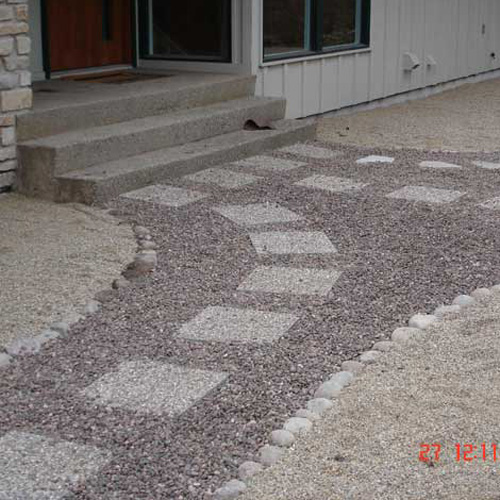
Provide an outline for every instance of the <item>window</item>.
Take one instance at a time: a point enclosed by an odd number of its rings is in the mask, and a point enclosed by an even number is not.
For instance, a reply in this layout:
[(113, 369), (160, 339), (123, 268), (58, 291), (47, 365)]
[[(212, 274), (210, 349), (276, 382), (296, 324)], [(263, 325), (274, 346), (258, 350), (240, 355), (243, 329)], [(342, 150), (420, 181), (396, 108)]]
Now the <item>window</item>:
[(180, 2), (161, 0), (140, 0), (139, 5), (139, 19), (141, 26), (140, 51), (142, 57), (146, 58), (209, 61), (230, 62), (231, 58), (231, 0), (184, 0)]
[(263, 0), (264, 13), (263, 18), (264, 27), (263, 32), (264, 59), (269, 60), (286, 58), (342, 50), (367, 47), (369, 42), (369, 16), (370, 0)]

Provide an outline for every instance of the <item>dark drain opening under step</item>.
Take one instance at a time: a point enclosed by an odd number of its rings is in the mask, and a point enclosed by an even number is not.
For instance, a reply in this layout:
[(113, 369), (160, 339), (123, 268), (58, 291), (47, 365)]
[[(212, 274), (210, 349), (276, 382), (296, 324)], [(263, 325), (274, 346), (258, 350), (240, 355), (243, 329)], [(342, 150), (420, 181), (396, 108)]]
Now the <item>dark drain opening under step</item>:
[(269, 130), (274, 130), (274, 127), (267, 125), (261, 125), (257, 124), (254, 120), (247, 120), (244, 125), (243, 129), (247, 131)]

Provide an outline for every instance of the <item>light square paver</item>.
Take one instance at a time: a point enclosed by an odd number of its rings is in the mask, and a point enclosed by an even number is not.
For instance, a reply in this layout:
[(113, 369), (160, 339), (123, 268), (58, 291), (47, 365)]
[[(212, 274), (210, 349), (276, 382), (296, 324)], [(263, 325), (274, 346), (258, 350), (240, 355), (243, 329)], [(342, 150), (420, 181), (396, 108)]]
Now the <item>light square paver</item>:
[(424, 168), (443, 169), (460, 169), (463, 167), (460, 165), (438, 161), (422, 161), (419, 165)]
[(207, 184), (214, 184), (224, 188), (232, 189), (233, 188), (237, 188), (252, 184), (262, 179), (261, 177), (243, 173), (238, 173), (230, 171), (226, 169), (217, 169), (206, 169), (196, 173), (188, 175), (183, 177), (184, 179), (198, 183)]
[(180, 207), (208, 197), (209, 195), (192, 190), (189, 190), (166, 185), (153, 185), (120, 195), (123, 198), (151, 202), (171, 207)]
[(474, 161), (472, 165), (489, 170), (500, 170), (500, 163), (491, 162), (483, 161)]
[(388, 198), (430, 203), (436, 203), (436, 204), (453, 202), (465, 194), (465, 193), (458, 191), (434, 188), (423, 186), (408, 186), (387, 195)]
[(500, 210), (500, 197), (496, 197), (481, 204), (480, 206), (484, 207), (484, 208), (496, 210)]
[(283, 171), (287, 171), (302, 167), (307, 166), (307, 163), (298, 161), (267, 156), (255, 156), (234, 163), (233, 165), (244, 167), (251, 167), (266, 170)]
[(226, 342), (231, 341), (257, 343), (262, 343), (275, 341), (285, 334), (299, 318), (294, 315), (224, 307), (208, 307), (192, 320), (184, 325), (180, 331), (180, 336), (184, 338), (211, 341)]
[(254, 233), (249, 236), (258, 254), (321, 254), (334, 253), (337, 251), (325, 233), (321, 232), (290, 231), (286, 232), (276, 231), (269, 231), (271, 232)]
[(367, 184), (356, 182), (351, 179), (332, 176), (314, 175), (296, 183), (297, 186), (306, 187), (325, 190), (334, 193), (360, 190), (367, 186)]
[(229, 205), (214, 207), (213, 210), (234, 222), (240, 225), (256, 225), (278, 223), (283, 223), (296, 221), (304, 219), (303, 217), (289, 210), (274, 203), (256, 203), (258, 204), (240, 205)]
[(395, 159), (392, 157), (372, 155), (366, 157), (358, 159), (356, 162), (358, 164), (390, 164), (394, 163)]
[(313, 295), (326, 296), (339, 278), (341, 273), (335, 270), (328, 270), (304, 268), (276, 267), (272, 266), (261, 266), (256, 269), (242, 282), (238, 288), (239, 291), (260, 292), (282, 294), (305, 295)]
[(0, 439), (0, 499), (19, 500), (56, 500), (67, 498), (69, 488), (83, 482), (98, 473), (100, 469), (110, 461), (111, 453), (95, 447), (72, 442), (52, 439), (41, 435), (14, 431), (3, 435)]
[(220, 372), (215, 372), (188, 368), (175, 365), (147, 360), (123, 362), (116, 370), (105, 375), (84, 390), (84, 394), (98, 403), (106, 406), (123, 408), (140, 413), (148, 413), (173, 417), (182, 413), (187, 410), (194, 404), (226, 379), (227, 374)]
[(289, 146), (277, 150), (282, 153), (292, 154), (298, 156), (307, 157), (315, 159), (330, 159), (337, 158), (340, 154), (340, 152), (326, 148), (305, 144), (301, 143)]

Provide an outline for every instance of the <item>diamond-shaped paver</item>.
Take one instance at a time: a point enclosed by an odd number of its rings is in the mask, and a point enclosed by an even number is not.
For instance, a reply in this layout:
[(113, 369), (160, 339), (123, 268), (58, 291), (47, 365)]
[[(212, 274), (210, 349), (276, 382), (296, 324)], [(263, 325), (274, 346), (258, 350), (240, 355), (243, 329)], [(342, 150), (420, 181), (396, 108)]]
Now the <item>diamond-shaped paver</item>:
[(274, 341), (284, 335), (298, 319), (296, 315), (223, 307), (208, 307), (192, 320), (184, 325), (180, 331), (180, 336), (184, 338), (211, 341), (226, 341), (253, 342), (257, 343)]
[(325, 233), (321, 232), (290, 231), (286, 232), (276, 231), (268, 231), (270, 232), (254, 233), (250, 235), (251, 240), (257, 252), (261, 254), (316, 254), (335, 253), (336, 249)]
[(210, 195), (194, 191), (166, 185), (153, 185), (120, 195), (123, 198), (151, 202), (172, 207), (180, 207), (207, 197)]
[(334, 270), (265, 266), (261, 266), (254, 270), (241, 284), (237, 290), (243, 291), (294, 294), (297, 295), (315, 295), (326, 296), (340, 276), (341, 272)]
[(277, 223), (283, 223), (296, 221), (304, 219), (303, 217), (275, 203), (256, 203), (258, 204), (240, 205), (229, 205), (214, 207), (213, 210), (234, 222), (241, 225), (253, 225)]
[(455, 164), (445, 162), (437, 161), (422, 161), (419, 165), (424, 168), (445, 169), (460, 169), (463, 167), (462, 166)]
[(421, 186), (408, 186), (387, 195), (388, 198), (431, 203), (448, 203), (456, 200), (465, 194), (465, 193), (457, 191)]
[(368, 164), (381, 163), (390, 164), (394, 163), (395, 159), (392, 157), (372, 155), (365, 157), (361, 158), (356, 161), (357, 164)]
[(84, 390), (85, 394), (89, 397), (95, 399), (97, 403), (111, 407), (120, 407), (140, 413), (164, 414), (171, 417), (178, 415), (185, 411), (226, 379), (227, 374), (220, 372), (215, 372), (188, 368), (175, 365), (147, 360), (127, 362), (120, 364), (116, 370), (105, 375)]
[(41, 435), (14, 431), (6, 434), (0, 438), (0, 499), (19, 500), (30, 500), (34, 499), (47, 500), (57, 500), (67, 498), (69, 488), (83, 482), (98, 473), (100, 469), (108, 463), (111, 458), (111, 454), (104, 450), (91, 446), (67, 441), (57, 440)]
[(491, 162), (483, 161), (474, 161), (473, 164), (474, 165), (480, 168), (488, 169), (489, 170), (499, 170), (500, 168), (500, 163)]
[(340, 152), (321, 147), (305, 144), (300, 143), (294, 145), (282, 148), (277, 151), (284, 153), (292, 154), (298, 156), (307, 157), (315, 159), (330, 159), (338, 157), (340, 154)]
[(496, 210), (500, 210), (500, 197), (496, 197), (498, 198), (494, 198), (485, 202), (480, 205), (481, 206), (485, 208)]
[(348, 178), (320, 175), (314, 175), (296, 183), (295, 185), (305, 187), (320, 189), (335, 193), (359, 190), (367, 186), (367, 184), (356, 182)]
[(297, 168), (302, 167), (307, 165), (307, 163), (303, 162), (286, 159), (278, 158), (267, 156), (255, 156), (234, 163), (233, 165), (245, 167), (252, 167), (261, 169), (265, 170), (284, 171), (292, 170)]
[(252, 184), (262, 179), (262, 178), (250, 174), (238, 173), (225, 169), (217, 169), (207, 169), (190, 175), (184, 176), (184, 179), (198, 183), (209, 184), (214, 184), (228, 189), (241, 187)]

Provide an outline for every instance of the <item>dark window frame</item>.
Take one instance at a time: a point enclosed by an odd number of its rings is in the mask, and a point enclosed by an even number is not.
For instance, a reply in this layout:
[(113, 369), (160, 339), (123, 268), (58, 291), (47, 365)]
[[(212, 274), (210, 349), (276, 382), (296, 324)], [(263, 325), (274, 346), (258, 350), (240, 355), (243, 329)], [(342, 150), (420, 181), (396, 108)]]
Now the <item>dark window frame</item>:
[[(323, 34), (323, 12), (324, 0), (311, 0), (310, 24), (309, 28), (310, 32), (310, 49), (291, 51), (289, 52), (265, 55), (264, 41), (265, 37), (264, 28), (262, 31), (262, 53), (263, 63), (277, 61), (325, 55), (329, 54), (349, 51), (366, 49), (370, 47), (371, 6), (371, 0), (361, 0), (361, 14), (360, 37), (360, 42), (358, 43), (329, 46), (324, 47), (322, 42)], [(264, 20), (262, 22), (264, 26)]]

